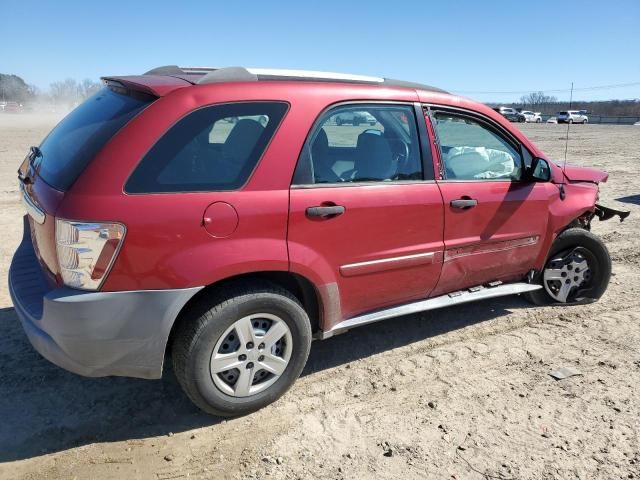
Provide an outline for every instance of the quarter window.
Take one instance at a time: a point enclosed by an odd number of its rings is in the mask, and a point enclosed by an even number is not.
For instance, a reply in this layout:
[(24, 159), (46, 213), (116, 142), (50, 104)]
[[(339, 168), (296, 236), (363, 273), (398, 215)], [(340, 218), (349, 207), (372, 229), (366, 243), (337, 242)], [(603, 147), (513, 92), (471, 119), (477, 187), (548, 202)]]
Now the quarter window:
[(168, 130), (143, 158), (127, 182), (125, 189), (128, 193), (151, 193), (234, 190), (240, 188), (247, 180), (262, 155), (287, 109), (287, 104), (276, 102), (257, 102), (216, 105), (202, 108), (189, 114)]
[(522, 166), (521, 156), (513, 145), (482, 122), (465, 116), (441, 112), (435, 112), (435, 126), (440, 146), (445, 178), (455, 180), (492, 180), (496, 179), (519, 180), (521, 176)]
[(403, 105), (356, 104), (337, 107), (322, 116), (309, 137), (299, 160), (294, 179), (294, 184), (330, 184), (348, 182), (385, 182), (423, 179), (420, 149), (413, 106)]

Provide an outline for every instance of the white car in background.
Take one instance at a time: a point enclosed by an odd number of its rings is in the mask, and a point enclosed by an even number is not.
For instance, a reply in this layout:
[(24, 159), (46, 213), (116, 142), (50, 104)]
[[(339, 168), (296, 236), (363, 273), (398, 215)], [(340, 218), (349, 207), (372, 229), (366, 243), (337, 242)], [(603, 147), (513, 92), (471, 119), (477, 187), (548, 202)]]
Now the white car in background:
[(353, 126), (357, 126), (361, 124), (368, 124), (371, 126), (375, 125), (377, 122), (376, 118), (368, 112), (364, 111), (349, 111), (347, 110), (335, 116), (334, 118), (336, 125), (340, 126), (344, 124), (352, 124)]
[(546, 122), (546, 123), (553, 124), (557, 124), (558, 122), (556, 117), (550, 117)]
[(519, 113), (522, 113), (525, 117), (525, 122), (530, 123), (542, 123), (541, 112), (524, 111), (524, 110)]
[(557, 117), (557, 123), (579, 123), (584, 124), (588, 123), (588, 118), (585, 111), (580, 111), (570, 110), (568, 111), (564, 111), (558, 112)]

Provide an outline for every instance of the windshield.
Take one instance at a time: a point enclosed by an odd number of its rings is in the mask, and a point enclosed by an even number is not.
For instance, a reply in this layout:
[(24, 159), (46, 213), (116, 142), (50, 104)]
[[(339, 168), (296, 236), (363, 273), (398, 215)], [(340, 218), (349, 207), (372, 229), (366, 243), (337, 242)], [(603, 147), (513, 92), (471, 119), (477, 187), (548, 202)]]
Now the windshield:
[(82, 103), (59, 123), (44, 140), (40, 146), (41, 160), (38, 166), (38, 174), (46, 183), (61, 191), (67, 190), (109, 140), (131, 119), (151, 103), (154, 97), (134, 92), (125, 92), (120, 89), (105, 87)]

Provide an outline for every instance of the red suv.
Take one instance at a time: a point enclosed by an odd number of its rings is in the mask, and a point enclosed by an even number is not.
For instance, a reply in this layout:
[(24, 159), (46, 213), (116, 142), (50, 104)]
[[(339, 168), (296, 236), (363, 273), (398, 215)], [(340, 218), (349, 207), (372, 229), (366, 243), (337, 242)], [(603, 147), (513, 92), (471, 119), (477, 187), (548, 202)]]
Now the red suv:
[[(608, 285), (612, 265), (605, 245), (589, 231), (591, 218), (627, 214), (596, 205), (599, 182), (607, 180), (606, 172), (578, 167), (559, 168), (503, 117), (485, 106), (432, 87), (380, 78), (317, 72), (233, 68), (197, 69), (162, 67), (139, 76), (104, 77), (105, 87), (69, 114), (40, 144), (29, 152), (18, 173), (25, 207), (24, 238), (13, 259), (9, 275), (10, 291), (18, 315), (33, 346), (53, 363), (80, 375), (160, 378), (169, 351), (177, 378), (192, 401), (206, 412), (230, 416), (255, 410), (277, 399), (290, 387), (305, 366), (312, 338), (324, 339), (358, 326), (401, 315), (520, 292), (536, 303), (584, 303), (599, 299)], [(336, 125), (335, 116), (357, 113), (373, 120), (364, 124)]]

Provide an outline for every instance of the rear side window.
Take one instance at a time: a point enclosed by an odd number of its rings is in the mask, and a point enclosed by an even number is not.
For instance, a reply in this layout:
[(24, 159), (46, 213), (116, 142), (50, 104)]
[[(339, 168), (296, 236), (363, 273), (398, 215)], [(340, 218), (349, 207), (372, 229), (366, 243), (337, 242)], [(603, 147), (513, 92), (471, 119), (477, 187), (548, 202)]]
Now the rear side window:
[(284, 102), (248, 102), (208, 106), (188, 114), (168, 130), (143, 158), (130, 177), (124, 189), (129, 193), (161, 193), (234, 190), (244, 185), (260, 159), (289, 106)]
[(40, 146), (42, 154), (38, 166), (39, 175), (46, 183), (61, 191), (67, 190), (109, 140), (127, 123), (154, 100), (154, 96), (133, 92), (128, 92), (117, 88), (105, 87), (80, 105), (62, 120), (45, 139)]
[(299, 159), (293, 183), (299, 185), (374, 182), (385, 182), (415, 180), (423, 180), (422, 160), (414, 110), (412, 105), (355, 104), (335, 107), (320, 118), (307, 140)]

